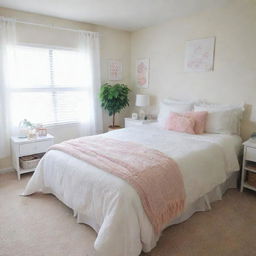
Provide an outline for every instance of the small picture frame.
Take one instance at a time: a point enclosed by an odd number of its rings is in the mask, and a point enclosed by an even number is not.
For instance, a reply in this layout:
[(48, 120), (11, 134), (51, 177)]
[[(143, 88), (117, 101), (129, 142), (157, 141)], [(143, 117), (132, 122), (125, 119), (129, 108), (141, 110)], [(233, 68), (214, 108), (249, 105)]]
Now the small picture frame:
[(38, 131), (38, 136), (40, 137), (47, 136), (47, 129), (45, 128), (39, 128)]
[(138, 118), (138, 114), (136, 113), (132, 113), (132, 118), (133, 120), (137, 120)]

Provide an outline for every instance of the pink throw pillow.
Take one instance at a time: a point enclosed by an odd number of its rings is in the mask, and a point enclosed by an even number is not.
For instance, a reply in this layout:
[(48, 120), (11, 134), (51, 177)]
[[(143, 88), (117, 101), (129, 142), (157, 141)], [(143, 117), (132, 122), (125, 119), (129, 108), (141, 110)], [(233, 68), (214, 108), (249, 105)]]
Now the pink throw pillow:
[(206, 123), (208, 112), (206, 111), (201, 111), (197, 112), (187, 112), (183, 114), (187, 117), (190, 117), (194, 119), (195, 120), (195, 124), (194, 128), (195, 134), (203, 134), (205, 130)]
[(165, 128), (166, 129), (181, 132), (186, 133), (195, 134), (194, 128), (195, 124), (195, 121), (193, 117), (187, 116), (186, 115), (173, 112), (170, 112), (170, 113), (166, 121)]

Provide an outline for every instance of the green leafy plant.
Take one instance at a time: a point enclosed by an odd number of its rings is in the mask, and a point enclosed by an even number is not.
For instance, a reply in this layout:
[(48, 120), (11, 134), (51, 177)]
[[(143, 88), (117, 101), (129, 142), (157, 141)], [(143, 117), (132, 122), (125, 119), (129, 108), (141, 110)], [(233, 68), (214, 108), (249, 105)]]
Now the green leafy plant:
[(111, 85), (107, 83), (106, 83), (101, 86), (99, 97), (103, 108), (103, 109), (107, 110), (109, 114), (109, 116), (113, 116), (112, 122), (112, 126), (114, 129), (115, 125), (115, 117), (116, 113), (118, 113), (127, 106), (129, 106), (129, 100), (128, 95), (130, 91), (130, 90), (126, 85), (122, 84), (117, 84)]

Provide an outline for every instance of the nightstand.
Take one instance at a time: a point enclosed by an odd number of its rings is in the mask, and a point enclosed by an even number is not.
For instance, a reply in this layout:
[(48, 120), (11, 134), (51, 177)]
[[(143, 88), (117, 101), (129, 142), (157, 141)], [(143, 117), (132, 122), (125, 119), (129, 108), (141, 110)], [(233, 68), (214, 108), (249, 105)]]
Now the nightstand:
[(155, 120), (138, 120), (130, 118), (125, 118), (125, 128), (134, 126), (138, 126), (147, 124), (152, 123), (157, 121)]
[(242, 169), (241, 184), (240, 191), (242, 192), (244, 188), (250, 189), (254, 191), (256, 191), (256, 184), (255, 186), (251, 184), (246, 180), (248, 175), (256, 175), (256, 141), (250, 139), (243, 143), (244, 147), (243, 164)]
[(25, 173), (32, 172), (36, 169), (34, 168), (26, 169), (22, 169), (20, 166), (20, 157), (32, 155), (40, 153), (45, 153), (48, 149), (48, 148), (54, 144), (54, 138), (52, 135), (48, 134), (47, 136), (40, 137), (34, 138), (36, 139), (20, 138), (15, 136), (11, 137), (11, 142), (12, 162), (13, 166), (17, 173), (18, 180), (20, 180), (20, 175)]

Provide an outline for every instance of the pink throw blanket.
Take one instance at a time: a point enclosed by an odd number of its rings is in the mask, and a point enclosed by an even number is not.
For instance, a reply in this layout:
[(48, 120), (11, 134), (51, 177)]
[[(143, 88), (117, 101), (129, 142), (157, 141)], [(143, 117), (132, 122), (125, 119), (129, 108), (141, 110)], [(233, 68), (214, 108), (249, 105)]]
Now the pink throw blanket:
[(145, 212), (154, 228), (156, 233), (160, 233), (172, 219), (179, 215), (184, 208), (185, 194), (183, 180), (182, 176), (178, 167), (174, 160), (157, 150), (148, 148), (136, 143), (121, 141), (115, 139), (105, 138), (101, 136), (89, 136), (67, 141), (52, 146), (49, 150), (58, 150), (64, 152), (123, 179), (131, 185), (137, 192), (141, 200)]

